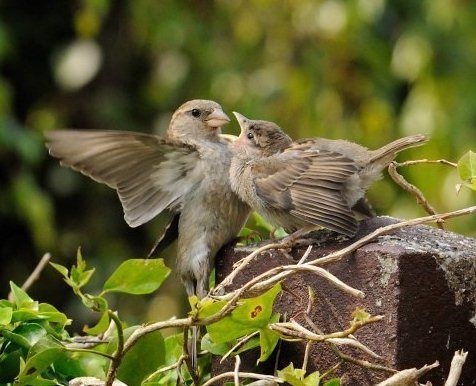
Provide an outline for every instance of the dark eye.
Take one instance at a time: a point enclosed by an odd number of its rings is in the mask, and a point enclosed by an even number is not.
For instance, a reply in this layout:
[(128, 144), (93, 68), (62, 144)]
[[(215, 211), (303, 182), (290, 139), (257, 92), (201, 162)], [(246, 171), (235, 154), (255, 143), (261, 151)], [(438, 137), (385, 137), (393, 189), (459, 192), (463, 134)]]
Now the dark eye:
[(193, 109), (191, 112), (192, 116), (195, 117), (199, 117), (201, 113), (200, 110), (196, 109)]
[(248, 140), (249, 139), (253, 139), (254, 137), (254, 136), (250, 131), (247, 135)]

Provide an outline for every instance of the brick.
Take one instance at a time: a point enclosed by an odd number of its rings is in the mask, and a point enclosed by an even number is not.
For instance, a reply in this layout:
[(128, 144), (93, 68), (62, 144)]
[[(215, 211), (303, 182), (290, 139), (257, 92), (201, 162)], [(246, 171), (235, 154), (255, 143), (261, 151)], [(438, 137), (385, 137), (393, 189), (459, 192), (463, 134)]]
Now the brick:
[[(439, 360), (441, 365), (423, 380), (430, 380), (435, 385), (441, 384), (447, 374), (454, 351), (462, 348), (469, 351), (460, 385), (476, 385), (476, 240), (428, 226), (416, 226), (402, 229), (390, 235), (383, 236), (329, 267), (331, 272), (346, 283), (365, 292), (365, 300), (357, 299), (343, 293), (319, 277), (309, 273), (295, 275), (284, 282), (285, 289), (276, 304), (277, 311), (306, 325), (301, 313), (306, 309), (309, 285), (317, 296), (311, 315), (314, 322), (325, 332), (341, 330), (347, 326), (353, 310), (359, 305), (374, 315), (380, 314), (386, 316), (382, 322), (364, 327), (355, 334), (357, 338), (381, 356), (381, 361), (343, 347), (342, 352), (377, 363), (401, 369), (420, 366)], [(253, 277), (273, 267), (297, 262), (306, 248), (298, 248), (288, 252), (294, 261), (280, 251), (266, 252), (246, 268), (235, 280), (230, 289), (237, 288)], [(386, 374), (367, 370), (349, 363), (344, 363), (336, 373), (349, 385), (370, 385), (387, 378)], [(222, 280), (231, 270), (233, 263), (247, 255), (251, 251), (249, 246), (245, 248), (226, 247), (217, 258), (216, 269), (217, 281)], [(325, 344), (315, 344), (310, 352), (309, 371), (325, 371), (339, 360)], [(350, 244), (353, 240), (339, 240), (326, 231), (313, 234), (319, 239), (330, 238), (313, 247), (309, 261)], [(304, 343), (282, 343), (278, 368), (282, 368), (293, 362), (295, 366), (301, 367), (304, 353)], [(380, 227), (398, 221), (389, 217), (378, 217), (362, 222), (356, 240)], [(258, 356), (255, 351), (242, 356), (242, 371), (253, 369)], [(234, 361), (229, 359), (221, 366), (215, 358), (212, 370), (214, 374), (232, 370)], [(267, 373), (273, 373), (275, 359), (271, 359), (258, 370)]]

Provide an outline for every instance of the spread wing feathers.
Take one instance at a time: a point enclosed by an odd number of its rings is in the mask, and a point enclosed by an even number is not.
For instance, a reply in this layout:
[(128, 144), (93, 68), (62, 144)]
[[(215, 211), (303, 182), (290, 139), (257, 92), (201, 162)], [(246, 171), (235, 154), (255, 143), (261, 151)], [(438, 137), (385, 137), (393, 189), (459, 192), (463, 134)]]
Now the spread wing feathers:
[(194, 149), (169, 143), (156, 136), (139, 133), (116, 131), (87, 131), (62, 130), (48, 132), (46, 136), (48, 149), (51, 155), (60, 159), (61, 163), (117, 190), (120, 199), (125, 213), (124, 217), (129, 226), (136, 227), (152, 219), (166, 208), (173, 209), (180, 205), (181, 199), (201, 178), (197, 165), (199, 156)]
[(324, 227), (350, 236), (354, 235), (357, 229), (357, 223), (351, 210), (347, 205), (341, 193), (344, 184), (348, 178), (358, 170), (354, 162), (340, 154), (326, 151), (298, 151), (290, 150), (274, 156), (272, 162), (276, 167), (273, 173), (255, 178), (256, 191), (259, 196), (275, 209), (285, 211), (306, 222)]

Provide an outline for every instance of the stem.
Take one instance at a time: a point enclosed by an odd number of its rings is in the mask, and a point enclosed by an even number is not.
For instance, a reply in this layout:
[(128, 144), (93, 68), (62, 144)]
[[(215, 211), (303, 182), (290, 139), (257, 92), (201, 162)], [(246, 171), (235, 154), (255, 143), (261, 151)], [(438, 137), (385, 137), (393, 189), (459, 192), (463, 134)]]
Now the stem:
[[(42, 257), (39, 262), (35, 268), (22, 285), (21, 288), (25, 291), (27, 291), (31, 286), (39, 277), (41, 273), (47, 265), (49, 262), (51, 258), (51, 254), (49, 253), (45, 253)], [(10, 292), (8, 296), (8, 301), (13, 301), (13, 294)]]
[(170, 365), (160, 368), (154, 372), (149, 375), (142, 383), (146, 383), (150, 381), (156, 376), (164, 372), (176, 369), (179, 371), (181, 366), (185, 359), (185, 355), (181, 355), (178, 360), (178, 361)]
[[(189, 326), (185, 326), (183, 332), (183, 347), (184, 361), (187, 367), (192, 379), (193, 384), (197, 386), (199, 385), (199, 376), (196, 371), (192, 364), (192, 359), (189, 353), (188, 348), (188, 336)], [(194, 345), (197, 342), (193, 342)]]
[(124, 347), (124, 338), (123, 329), (121, 321), (114, 311), (108, 310), (108, 314), (111, 319), (116, 325), (118, 340), (118, 346), (116, 351), (111, 362), (108, 372), (106, 381), (105, 386), (112, 386), (113, 383), (116, 377), (117, 371), (123, 357)]
[(66, 347), (66, 351), (73, 352), (81, 352), (95, 354), (101, 356), (102, 356), (111, 360), (114, 360), (114, 356), (110, 355), (106, 353), (95, 350), (83, 348), (76, 348)]
[[(397, 169), (400, 165), (394, 162), (389, 164), (388, 169), (389, 174), (394, 181), (403, 189), (415, 197), (417, 204), (421, 205), (426, 212), (431, 215), (437, 214), (436, 210), (432, 206), (424, 196), (422, 191), (414, 185), (408, 182), (402, 175), (398, 173)], [(444, 229), (443, 221), (437, 221), (437, 224), (440, 229)]]

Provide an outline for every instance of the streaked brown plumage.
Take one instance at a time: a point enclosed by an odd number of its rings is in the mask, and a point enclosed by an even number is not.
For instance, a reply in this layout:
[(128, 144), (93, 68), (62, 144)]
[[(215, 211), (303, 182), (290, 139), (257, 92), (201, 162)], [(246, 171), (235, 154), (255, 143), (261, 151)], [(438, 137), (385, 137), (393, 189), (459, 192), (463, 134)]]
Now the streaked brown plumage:
[(129, 226), (136, 227), (149, 221), (162, 212), (168, 212), (171, 224), (178, 226), (178, 245), (177, 270), (183, 281), (189, 296), (195, 294), (202, 298), (207, 293), (209, 273), (217, 251), (237, 235), (249, 215), (249, 208), (231, 190), (228, 176), (231, 159), (230, 142), (220, 135), (220, 127), (229, 122), (220, 105), (213, 101), (193, 100), (182, 105), (174, 114), (165, 137), (139, 133), (119, 131), (79, 131), (73, 130), (51, 131), (46, 134), (48, 148), (51, 155), (60, 159), (61, 163), (115, 189), (123, 206), (125, 220)]
[[(196, 294), (201, 298), (207, 294), (209, 274), (216, 254), (221, 247), (235, 238), (247, 219), (250, 209), (231, 189), (229, 178), (229, 169), (231, 160), (230, 137), (220, 135), (220, 128), (230, 120), (215, 101), (192, 100), (179, 107), (173, 115), (165, 137), (139, 133), (118, 131), (54, 131), (46, 133), (47, 145), (51, 155), (60, 159), (61, 164), (72, 168), (116, 190), (124, 210), (124, 218), (129, 226), (136, 227), (147, 222), (162, 212), (168, 216), (169, 224), (157, 243), (171, 242), (178, 236), (177, 269), (189, 296)], [(193, 341), (191, 347), (192, 362), (195, 368), (197, 359), (197, 327), (192, 327)]]
[(314, 226), (321, 226), (351, 237), (356, 233), (358, 225), (352, 209), (361, 200), (372, 183), (381, 177), (383, 169), (393, 160), (398, 152), (407, 148), (421, 145), (427, 139), (422, 135), (418, 135), (402, 138), (376, 150), (369, 150), (357, 144), (342, 140), (332, 140), (321, 138), (304, 139), (294, 142), (273, 122), (249, 119), (238, 113), (234, 113), (239, 123), (241, 130), (240, 138), (233, 143), (233, 157), (230, 170), (230, 180), (234, 191), (255, 210), (273, 225), (282, 227), (289, 232)]

